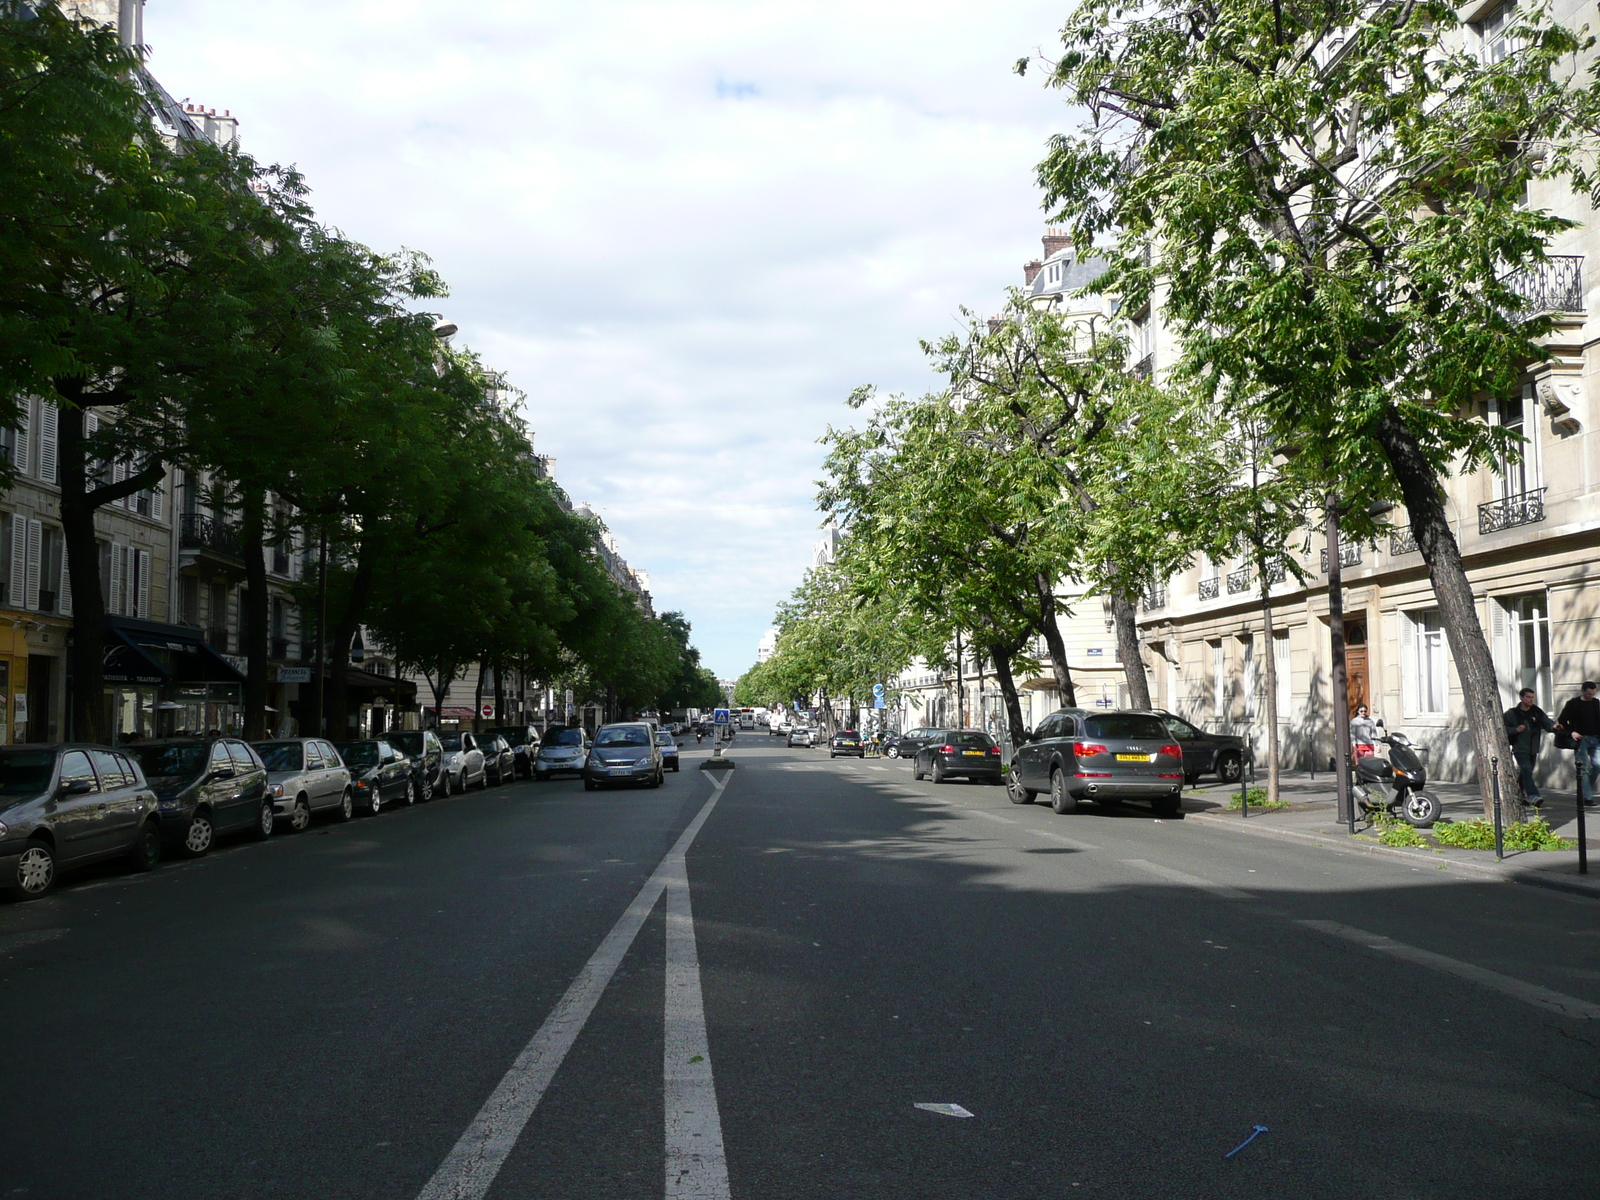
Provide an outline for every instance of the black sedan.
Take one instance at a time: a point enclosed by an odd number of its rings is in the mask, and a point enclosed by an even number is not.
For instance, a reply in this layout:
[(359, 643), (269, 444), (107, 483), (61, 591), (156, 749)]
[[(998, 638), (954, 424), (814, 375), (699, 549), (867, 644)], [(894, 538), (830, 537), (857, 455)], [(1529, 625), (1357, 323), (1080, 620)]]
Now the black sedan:
[(514, 775), (533, 779), (535, 772), (535, 760), (541, 741), (539, 731), (531, 725), (501, 726), (487, 732), (506, 740), (514, 755)]
[(501, 784), (515, 780), (517, 771), (517, 762), (515, 752), (505, 737), (491, 732), (479, 735), (478, 741), (484, 755), (485, 780), (492, 778), (494, 783)]
[(383, 739), (372, 739), (337, 744), (337, 749), (351, 775), (357, 809), (369, 815), (377, 815), (384, 804), (393, 801), (408, 805), (415, 802), (416, 792), (410, 760)]
[(126, 748), (137, 761), (158, 798), (163, 841), (191, 858), (208, 853), (217, 837), (235, 831), (248, 831), (257, 837), (272, 833), (276, 806), (268, 791), (267, 768), (256, 751), (243, 742), (232, 738), (191, 739), (183, 738), (142, 742)]
[(835, 734), (829, 741), (830, 759), (839, 755), (865, 757), (865, 746), (858, 732), (846, 730)]
[(920, 780), (926, 775), (937, 785), (949, 778), (966, 778), (982, 782), (1000, 783), (1002, 779), (1002, 750), (989, 734), (975, 730), (961, 731), (943, 731), (943, 742), (929, 742), (918, 750), (913, 761), (913, 778)]
[(658, 729), (655, 736), (656, 743), (660, 751), (664, 767), (675, 772), (680, 770), (679, 745), (670, 731), (663, 729)]
[(1224, 784), (1235, 783), (1240, 779), (1245, 759), (1245, 743), (1241, 737), (1227, 734), (1210, 733), (1167, 711), (1155, 709), (1155, 714), (1164, 721), (1182, 749), (1183, 769), (1186, 780), (1192, 783), (1202, 775), (1214, 773)]
[(444, 764), (444, 751), (438, 735), (432, 730), (394, 731), (385, 736), (390, 745), (409, 759), (412, 767), (413, 779), (418, 799), (429, 802), (436, 793), (445, 793), (448, 783), (448, 774)]

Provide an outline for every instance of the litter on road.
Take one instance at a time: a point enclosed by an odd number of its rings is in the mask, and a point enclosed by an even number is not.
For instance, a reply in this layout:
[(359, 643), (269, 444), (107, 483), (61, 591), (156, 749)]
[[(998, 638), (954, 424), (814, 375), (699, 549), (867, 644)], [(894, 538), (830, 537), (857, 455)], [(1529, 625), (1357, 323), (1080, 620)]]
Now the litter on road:
[(913, 1106), (918, 1109), (945, 1116), (969, 1118), (975, 1115), (958, 1104), (950, 1103), (917, 1103)]
[(1225, 1159), (1230, 1159), (1254, 1140), (1262, 1133), (1269, 1131), (1266, 1126), (1254, 1125), (1252, 1134), (1235, 1148), (1224, 1155)]

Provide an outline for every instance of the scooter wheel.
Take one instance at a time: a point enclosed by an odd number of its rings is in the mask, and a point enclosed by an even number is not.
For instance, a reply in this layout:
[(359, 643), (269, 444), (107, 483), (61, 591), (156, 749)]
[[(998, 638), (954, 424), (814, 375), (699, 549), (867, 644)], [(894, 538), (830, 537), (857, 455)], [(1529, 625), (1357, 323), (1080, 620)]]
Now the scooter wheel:
[(1419, 791), (1409, 793), (1400, 807), (1402, 818), (1415, 828), (1430, 828), (1442, 813), (1440, 802), (1430, 793)]

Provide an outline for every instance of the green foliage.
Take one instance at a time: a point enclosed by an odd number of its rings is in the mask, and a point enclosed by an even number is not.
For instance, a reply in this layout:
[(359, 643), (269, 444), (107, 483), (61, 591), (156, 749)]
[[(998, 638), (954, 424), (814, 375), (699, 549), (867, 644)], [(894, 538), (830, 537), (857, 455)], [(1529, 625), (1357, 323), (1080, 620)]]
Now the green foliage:
[[(1523, 823), (1514, 823), (1503, 827), (1502, 841), (1506, 848), (1523, 851), (1566, 850), (1577, 848), (1575, 840), (1556, 836), (1542, 817)], [(1481, 819), (1457, 822), (1438, 822), (1431, 830), (1433, 837), (1442, 844), (1457, 848), (1483, 850), (1494, 850), (1494, 829), (1492, 821)]]
[(1428, 843), (1414, 827), (1404, 822), (1394, 822), (1387, 825), (1378, 839), (1383, 845), (1395, 847), (1426, 847)]
[[(1261, 809), (1265, 811), (1280, 811), (1290, 807), (1289, 802), (1283, 800), (1269, 801), (1267, 789), (1259, 787), (1246, 789), (1246, 797), (1251, 809)], [(1239, 792), (1234, 792), (1229, 795), (1228, 806), (1229, 810), (1242, 810), (1243, 804)]]

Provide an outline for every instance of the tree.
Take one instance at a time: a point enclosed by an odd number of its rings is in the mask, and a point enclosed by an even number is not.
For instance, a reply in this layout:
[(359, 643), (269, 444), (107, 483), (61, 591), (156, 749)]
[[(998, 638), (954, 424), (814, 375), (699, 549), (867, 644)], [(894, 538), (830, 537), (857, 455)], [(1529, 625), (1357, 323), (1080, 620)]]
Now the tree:
[[(1524, 201), (1529, 183), (1568, 180), (1591, 191), (1596, 180), (1581, 158), (1595, 124), (1595, 96), (1576, 80), (1567, 60), (1592, 42), (1552, 23), (1543, 8), (1519, 9), (1511, 33), (1520, 50), (1492, 63), (1463, 45), (1458, 11), (1439, 2), (1375, 6), (1360, 0), (1314, 0), (1298, 5), (1230, 0), (1199, 8), (1166, 0), (1134, 7), (1117, 0), (1084, 0), (1068, 19), (1050, 79), (1084, 114), (1077, 132), (1057, 135), (1039, 169), (1048, 208), (1082, 246), (1114, 237), (1099, 289), (1135, 310), (1157, 293), (1183, 350), (1179, 372), (1226, 399), (1237, 382), (1273, 397), (1273, 436), (1286, 444), (1319, 444), (1337, 473), (1373, 459), (1387, 465), (1428, 568), (1460, 677), (1479, 762), (1500, 757), (1503, 792), (1519, 794), (1497, 703), (1496, 678), (1439, 485), (1450, 470), (1474, 470), (1515, 449), (1467, 415), (1477, 395), (1510, 387), (1526, 363), (1546, 357), (1537, 339), (1550, 328), (1517, 292), (1512, 268), (1542, 261), (1548, 240), (1571, 222)], [(1485, 805), (1490, 805), (1490, 772), (1479, 770)]]

